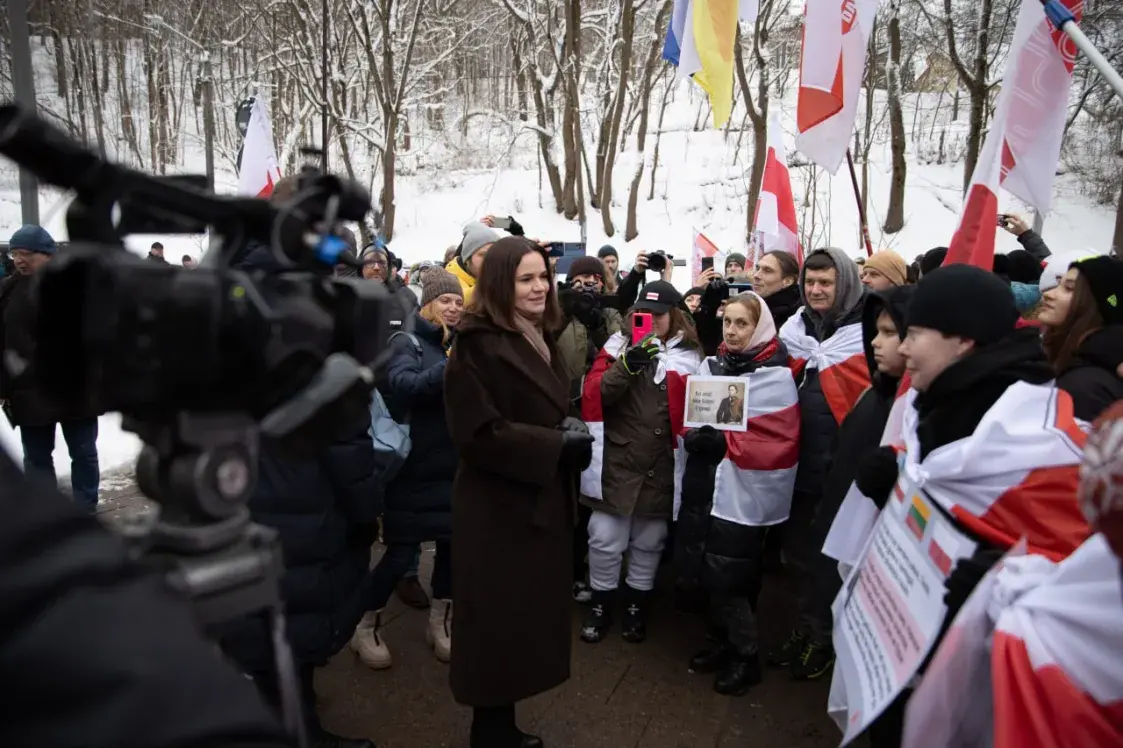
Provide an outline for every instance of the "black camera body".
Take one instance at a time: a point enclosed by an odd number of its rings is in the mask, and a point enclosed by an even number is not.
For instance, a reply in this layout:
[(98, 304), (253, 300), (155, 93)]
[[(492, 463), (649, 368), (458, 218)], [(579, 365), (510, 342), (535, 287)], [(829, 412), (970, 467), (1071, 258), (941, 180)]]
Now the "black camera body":
[(662, 273), (666, 270), (669, 262), (673, 264), (673, 256), (668, 255), (662, 250), (657, 250), (647, 255), (649, 269), (655, 272)]

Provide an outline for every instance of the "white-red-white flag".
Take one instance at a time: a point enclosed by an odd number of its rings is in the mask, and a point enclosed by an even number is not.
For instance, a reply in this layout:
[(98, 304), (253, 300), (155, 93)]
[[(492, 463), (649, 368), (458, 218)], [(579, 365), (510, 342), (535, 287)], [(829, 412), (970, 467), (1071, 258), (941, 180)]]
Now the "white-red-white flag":
[(797, 149), (813, 161), (835, 174), (842, 162), (853, 132), (867, 49), (877, 7), (877, 0), (806, 0), (797, 109)]
[(253, 104), (244, 142), (239, 179), (238, 190), (240, 194), (267, 199), (272, 193), (274, 186), (281, 177), (273, 144), (273, 135), (268, 115), (260, 97), (256, 97)]
[(724, 255), (717, 246), (701, 232), (695, 231), (691, 254), (691, 260), (692, 282), (697, 286), (702, 270), (702, 258), (714, 258), (714, 267), (721, 269), (724, 264)]
[(760, 233), (760, 251), (784, 250), (790, 253), (802, 264), (803, 252), (799, 241), (796, 209), (779, 118), (774, 113), (769, 122), (767, 135), (768, 149), (761, 189), (754, 217), (754, 230)]
[[(1008, 62), (991, 127), (980, 153), (966, 198), (959, 226), (953, 238), (944, 264), (963, 263), (990, 269), (993, 263), (998, 206), (998, 190), (1000, 186), (1044, 212), (1050, 204), (1053, 181), (1063, 136), (1071, 78), (1076, 50), (1067, 36), (1052, 25), (1038, 2), (1023, 2), (1015, 30)], [(1061, 0), (1079, 20), (1082, 14), (1083, 0)]]

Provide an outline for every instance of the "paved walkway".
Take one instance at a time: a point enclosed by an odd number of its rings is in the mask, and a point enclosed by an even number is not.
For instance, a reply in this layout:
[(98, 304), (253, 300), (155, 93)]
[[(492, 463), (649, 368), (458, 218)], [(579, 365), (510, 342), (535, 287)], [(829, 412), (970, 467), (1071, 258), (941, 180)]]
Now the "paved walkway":
[[(712, 676), (689, 674), (685, 662), (703, 641), (703, 628), (696, 618), (672, 610), (667, 592), (661, 591), (650, 621), (648, 642), (638, 646), (624, 643), (615, 631), (599, 645), (587, 645), (575, 637), (581, 608), (575, 605), (573, 676), (565, 685), (520, 705), (519, 718), (522, 728), (541, 735), (549, 748), (832, 748), (838, 745), (840, 734), (824, 713), (829, 682), (794, 683), (784, 671), (767, 671), (764, 682), (744, 697), (733, 699), (712, 692)], [(317, 688), (324, 725), (341, 734), (370, 737), (381, 748), (465, 748), (470, 711), (453, 703), (447, 683), (447, 666), (437, 662), (423, 641), (427, 612), (409, 609), (395, 598), (389, 607), (385, 635), (395, 660), (393, 669), (375, 673), (364, 666), (346, 649), (318, 674)], [(762, 633), (768, 645), (782, 640), (793, 616), (783, 574), (768, 578), (761, 601)], [(143, 509), (146, 503), (126, 474), (109, 478), (100, 512), (107, 519)], [(423, 556), (422, 577), (427, 580), (433, 554), (429, 547)]]

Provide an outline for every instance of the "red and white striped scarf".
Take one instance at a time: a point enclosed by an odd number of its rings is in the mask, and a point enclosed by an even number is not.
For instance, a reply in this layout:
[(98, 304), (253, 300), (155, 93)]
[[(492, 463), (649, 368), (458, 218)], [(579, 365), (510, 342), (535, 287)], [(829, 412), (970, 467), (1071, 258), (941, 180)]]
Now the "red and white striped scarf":
[(824, 341), (819, 341), (807, 331), (802, 307), (781, 328), (780, 337), (787, 347), (791, 360), (789, 365), (796, 378), (807, 368), (818, 369), (820, 386), (836, 422), (840, 424), (865, 390), (871, 383), (868, 363), (864, 353), (862, 325), (858, 322), (840, 327), (831, 337)]
[[(697, 372), (700, 356), (697, 350), (685, 346), (681, 335), (665, 343), (658, 341), (659, 350), (655, 358), (654, 380), (657, 385), (665, 382), (672, 428), (669, 438), (674, 440), (675, 452), (675, 511), (680, 501), (682, 475), (685, 464), (681, 435), (685, 415), (686, 377)], [(628, 341), (620, 332), (610, 338), (596, 358), (584, 381), (582, 391), (582, 416), (595, 439), (592, 461), (581, 477), (581, 493), (586, 497), (599, 500), (603, 499), (602, 481), (604, 449), (604, 416), (601, 394), (601, 383), (605, 373), (627, 349)]]

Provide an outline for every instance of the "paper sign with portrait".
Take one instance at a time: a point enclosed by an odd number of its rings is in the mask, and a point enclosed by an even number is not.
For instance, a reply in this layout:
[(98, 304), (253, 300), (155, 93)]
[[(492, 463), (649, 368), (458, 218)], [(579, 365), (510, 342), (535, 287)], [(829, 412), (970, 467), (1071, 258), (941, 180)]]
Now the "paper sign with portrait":
[(748, 409), (746, 405), (748, 390), (748, 378), (713, 376), (689, 376), (687, 380), (684, 424), (688, 428), (699, 428), (707, 425), (719, 431), (747, 431)]

